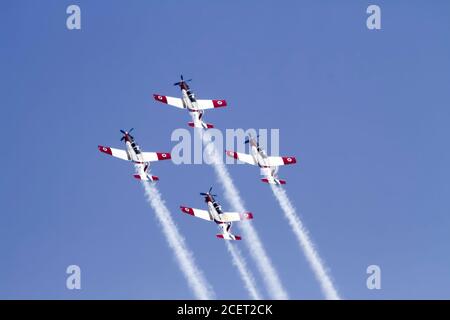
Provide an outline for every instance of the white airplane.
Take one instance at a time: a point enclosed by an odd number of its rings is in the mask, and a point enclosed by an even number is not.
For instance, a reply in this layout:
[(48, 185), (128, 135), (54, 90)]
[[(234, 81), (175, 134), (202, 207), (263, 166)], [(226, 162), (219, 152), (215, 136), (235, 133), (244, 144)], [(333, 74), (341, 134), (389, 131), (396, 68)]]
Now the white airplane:
[(187, 83), (193, 79), (185, 80), (181, 74), (181, 81), (174, 84), (175, 86), (179, 86), (181, 90), (182, 94), (182, 99), (173, 97), (156, 94), (153, 95), (155, 100), (181, 109), (186, 109), (192, 114), (194, 122), (188, 122), (189, 126), (199, 128), (205, 128), (205, 129), (215, 127), (211, 124), (205, 123), (202, 119), (204, 114), (204, 110), (208, 109), (212, 109), (221, 107), (225, 107), (227, 105), (226, 100), (196, 100), (194, 93), (190, 89)]
[(248, 212), (244, 213), (232, 212), (223, 212), (220, 205), (215, 201), (214, 197), (215, 195), (211, 194), (212, 186), (207, 193), (199, 193), (205, 197), (205, 201), (208, 207), (208, 210), (195, 209), (190, 207), (180, 206), (180, 207), (183, 212), (208, 221), (214, 221), (218, 226), (221, 233), (216, 235), (217, 238), (228, 240), (241, 240), (241, 237), (236, 235), (231, 234), (230, 229), (231, 231), (232, 222), (237, 221), (254, 219), (252, 213)]
[(240, 153), (232, 151), (226, 151), (226, 154), (229, 156), (251, 165), (258, 165), (261, 169), (261, 175), (266, 177), (260, 180), (266, 183), (279, 185), (286, 184), (286, 181), (279, 179), (277, 174), (279, 166), (292, 164), (296, 163), (296, 157), (280, 157), (268, 156), (265, 152), (259, 145), (256, 139), (255, 139), (250, 136), (244, 143), (250, 143), (251, 148), (250, 149), (251, 154)]
[(119, 130), (123, 135), (120, 141), (125, 141), (126, 146), (126, 150), (117, 149), (103, 146), (99, 145), (98, 147), (99, 151), (127, 161), (131, 161), (135, 164), (137, 172), (134, 176), (136, 179), (148, 181), (156, 181), (160, 179), (156, 176), (152, 176), (148, 174), (148, 170), (150, 166), (150, 162), (171, 159), (171, 153), (147, 152), (141, 152), (139, 145), (135, 142), (134, 138), (130, 133), (133, 129), (133, 128), (128, 131)]

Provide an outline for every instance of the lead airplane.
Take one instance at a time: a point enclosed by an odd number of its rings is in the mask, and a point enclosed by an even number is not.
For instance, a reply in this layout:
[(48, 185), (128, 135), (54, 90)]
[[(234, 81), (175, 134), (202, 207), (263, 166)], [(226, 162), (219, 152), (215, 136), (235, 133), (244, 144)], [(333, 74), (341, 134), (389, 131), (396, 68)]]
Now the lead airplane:
[(180, 206), (181, 210), (185, 213), (209, 221), (214, 221), (218, 226), (221, 233), (216, 235), (216, 237), (226, 240), (241, 240), (240, 236), (231, 234), (231, 230), (232, 222), (253, 219), (252, 213), (248, 212), (243, 213), (233, 212), (223, 212), (220, 205), (214, 198), (216, 195), (211, 194), (212, 186), (207, 193), (200, 193), (200, 195), (204, 196), (209, 210), (196, 209), (184, 206)]
[(246, 139), (245, 144), (250, 143), (250, 154), (234, 152), (235, 151), (226, 151), (226, 154), (230, 157), (232, 157), (248, 164), (260, 166), (261, 170), (261, 174), (265, 177), (261, 181), (271, 184), (281, 185), (286, 184), (286, 181), (278, 178), (278, 170), (279, 166), (293, 164), (297, 162), (295, 157), (267, 156), (266, 152), (260, 146), (257, 140), (249, 135), (249, 138)]
[(149, 152), (141, 152), (139, 145), (135, 142), (134, 138), (130, 133), (133, 129), (133, 128), (128, 131), (119, 130), (123, 135), (120, 141), (125, 141), (126, 149), (127, 150), (123, 150), (99, 145), (98, 148), (102, 153), (105, 153), (120, 159), (128, 161), (132, 161), (135, 165), (136, 169), (136, 174), (133, 175), (137, 179), (147, 181), (156, 181), (160, 179), (156, 176), (150, 175), (148, 171), (150, 166), (150, 162), (165, 160), (171, 159), (171, 153)]
[(156, 94), (153, 95), (155, 100), (181, 109), (186, 109), (192, 114), (193, 122), (188, 123), (189, 126), (199, 128), (213, 128), (213, 125), (205, 122), (203, 120), (204, 113), (206, 109), (212, 109), (221, 107), (225, 107), (227, 104), (226, 100), (204, 100), (196, 99), (195, 95), (189, 87), (187, 83), (193, 80), (191, 79), (185, 81), (182, 74), (181, 76), (181, 81), (174, 83), (175, 86), (179, 86), (181, 90), (182, 94), (182, 99), (173, 97)]

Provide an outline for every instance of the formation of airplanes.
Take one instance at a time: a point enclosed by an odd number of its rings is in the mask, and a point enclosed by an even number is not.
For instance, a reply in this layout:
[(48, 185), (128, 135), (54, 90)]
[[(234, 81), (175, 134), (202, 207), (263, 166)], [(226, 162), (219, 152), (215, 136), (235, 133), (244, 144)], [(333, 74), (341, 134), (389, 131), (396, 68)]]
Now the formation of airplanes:
[[(172, 159), (170, 152), (143, 152), (131, 134), (133, 128), (128, 131), (120, 130), (122, 136), (120, 140), (125, 143), (125, 150), (99, 145), (98, 148), (100, 152), (107, 154), (120, 159), (132, 162), (134, 164), (136, 173), (132, 176), (139, 180), (154, 182), (160, 179), (156, 176), (151, 175), (149, 170), (151, 161), (153, 162)], [(265, 151), (259, 144), (257, 137), (249, 136), (245, 142), (250, 145), (250, 154), (236, 152), (234, 151), (226, 151), (227, 156), (231, 157), (248, 164), (254, 165), (259, 167), (263, 176), (262, 181), (270, 184), (283, 185), (287, 182), (278, 177), (278, 170), (279, 166), (294, 164), (297, 162), (295, 157), (291, 156), (286, 157), (272, 156), (268, 156)], [(203, 118), (205, 110), (228, 106), (226, 100), (206, 100), (196, 99), (195, 95), (187, 83), (193, 79), (185, 80), (181, 74), (181, 80), (173, 84), (180, 87), (183, 97), (179, 98), (155, 94), (153, 96), (155, 100), (181, 109), (185, 109), (191, 113), (193, 121), (188, 123), (190, 127), (207, 129), (215, 127), (213, 125), (205, 122)], [(204, 198), (207, 205), (207, 210), (193, 208), (184, 206), (180, 206), (182, 212), (199, 218), (205, 220), (215, 222), (219, 228), (220, 232), (215, 237), (226, 240), (242, 240), (241, 236), (235, 235), (231, 233), (231, 227), (233, 222), (253, 219), (253, 214), (249, 212), (224, 212), (219, 204), (215, 199), (216, 195), (211, 194), (212, 186), (207, 193), (204, 192), (200, 193)]]

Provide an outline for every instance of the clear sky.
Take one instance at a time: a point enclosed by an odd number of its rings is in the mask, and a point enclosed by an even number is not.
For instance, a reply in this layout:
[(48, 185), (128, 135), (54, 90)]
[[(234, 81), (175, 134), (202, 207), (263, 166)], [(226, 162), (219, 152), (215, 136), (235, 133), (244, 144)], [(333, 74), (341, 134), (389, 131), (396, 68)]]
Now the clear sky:
[[(280, 176), (288, 181), (286, 187), (344, 299), (450, 298), (450, 170), (449, 127), (450, 113), (450, 3), (446, 1), (112, 1), (28, 1), (2, 1), (0, 11), (0, 98), (3, 145), (0, 186), (0, 298), (123, 299), (193, 298), (145, 198), (141, 185), (132, 178), (132, 164), (98, 153), (97, 144), (122, 147), (119, 130), (135, 127), (135, 138), (145, 151), (170, 151), (175, 143), (169, 139), (174, 128), (187, 128), (188, 113), (152, 101), (152, 93), (180, 95), (173, 85), (180, 73), (193, 78), (192, 86), (198, 97), (227, 99), (229, 107), (208, 112), (205, 119), (220, 128), (280, 128), (280, 154), (297, 156), (298, 165), (280, 168)], [(202, 208), (204, 202), (198, 194), (213, 185), (225, 210), (229, 208), (212, 168), (206, 165), (174, 165), (168, 161), (154, 164), (153, 173), (162, 179), (157, 184), (197, 261), (220, 298), (248, 298), (214, 225), (181, 214), (179, 204)], [(253, 221), (291, 299), (322, 299), (320, 289), (268, 186), (259, 181), (259, 171), (255, 167), (228, 166), (248, 210), (254, 213)], [(369, 31), (366, 26), (366, 7), (375, 2), (382, 9), (382, 31)], [(66, 7), (77, 3), (82, 9), (82, 30), (69, 32), (66, 27)], [(65, 286), (67, 265), (78, 264), (82, 271), (82, 290), (68, 291)], [(366, 266), (378, 264), (382, 271), (382, 290), (366, 289)], [(236, 243), (243, 251), (265, 297), (269, 296), (243, 243)]]

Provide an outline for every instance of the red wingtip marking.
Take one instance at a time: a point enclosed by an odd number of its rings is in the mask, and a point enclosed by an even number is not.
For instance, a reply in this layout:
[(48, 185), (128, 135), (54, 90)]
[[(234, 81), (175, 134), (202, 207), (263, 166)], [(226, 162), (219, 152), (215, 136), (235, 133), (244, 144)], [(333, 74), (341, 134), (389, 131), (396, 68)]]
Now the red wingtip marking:
[(235, 240), (241, 240), (242, 239), (241, 236), (235, 236)]
[(223, 107), (227, 106), (227, 104), (226, 100), (212, 100), (214, 107), (214, 108)]
[(166, 160), (171, 159), (171, 154), (169, 153), (157, 153), (157, 156), (158, 160)]
[(132, 176), (134, 176), (134, 178), (141, 180), (141, 179), (140, 175), (136, 174)]
[(217, 234), (216, 237), (222, 239), (224, 238), (223, 235), (219, 234)]
[(297, 162), (295, 157), (282, 157), (283, 163), (286, 164), (295, 164)]
[(159, 177), (155, 176), (152, 176), (153, 181), (159, 181)]
[(194, 123), (192, 122), (188, 122), (188, 124), (190, 127), (194, 127)]
[(234, 157), (232, 158), (238, 159), (238, 154), (236, 152), (232, 151), (226, 151), (226, 154), (230, 157)]
[(251, 212), (247, 212), (243, 214), (244, 219), (249, 219), (247, 220), (253, 219), (253, 214)]
[(284, 180), (279, 180), (280, 184), (285, 185), (286, 183), (286, 181)]
[(160, 102), (165, 103), (167, 104), (167, 100), (166, 96), (159, 95), (157, 94), (153, 94), (154, 99)]
[(263, 182), (268, 183), (268, 179), (264, 178), (260, 180)]
[(99, 151), (100, 151), (107, 154), (112, 155), (112, 152), (110, 148), (109, 147), (101, 146), (99, 145), (98, 147)]
[(180, 209), (185, 213), (192, 215), (194, 215), (194, 213), (193, 209), (188, 207), (180, 206)]
[(214, 128), (215, 127), (211, 124), (209, 124), (207, 123), (206, 125), (208, 129)]

